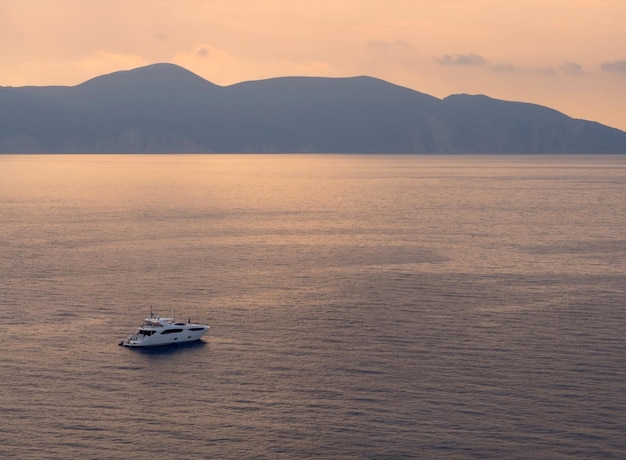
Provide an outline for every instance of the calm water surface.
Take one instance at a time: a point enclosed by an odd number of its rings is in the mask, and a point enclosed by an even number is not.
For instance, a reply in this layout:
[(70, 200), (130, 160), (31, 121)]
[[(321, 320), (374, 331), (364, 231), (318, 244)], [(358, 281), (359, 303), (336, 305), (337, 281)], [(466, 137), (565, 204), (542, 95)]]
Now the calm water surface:
[[(3, 350), (0, 365), (0, 458), (198, 458), (390, 458), (625, 459), (626, 453), (626, 157), (364, 156), (219, 156), (0, 156), (0, 333)], [(211, 324), (210, 335), (194, 346), (142, 351), (117, 346), (142, 320), (152, 305), (158, 313)]]

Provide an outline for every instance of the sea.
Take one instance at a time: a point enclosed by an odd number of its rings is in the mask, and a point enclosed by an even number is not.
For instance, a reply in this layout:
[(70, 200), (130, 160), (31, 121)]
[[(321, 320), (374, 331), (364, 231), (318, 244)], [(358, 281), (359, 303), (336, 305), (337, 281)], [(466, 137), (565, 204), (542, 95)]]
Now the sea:
[[(626, 156), (372, 155), (0, 155), (0, 459), (626, 459)], [(210, 333), (193, 345), (133, 350), (118, 346), (151, 312), (210, 325)]]

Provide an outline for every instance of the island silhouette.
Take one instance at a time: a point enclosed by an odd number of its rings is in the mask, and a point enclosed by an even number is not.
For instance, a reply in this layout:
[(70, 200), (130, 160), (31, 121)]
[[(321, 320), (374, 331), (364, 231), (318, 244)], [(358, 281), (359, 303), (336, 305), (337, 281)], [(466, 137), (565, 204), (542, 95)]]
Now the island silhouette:
[(76, 86), (0, 87), (0, 153), (368, 153), (487, 154), (626, 153), (626, 132), (594, 122), (572, 118), (558, 111), (536, 104), (498, 100), (484, 95), (457, 94), (441, 99), (378, 79), (366, 76), (343, 78), (306, 77), (281, 77), (222, 86), (216, 85), (177, 65), (162, 63), (96, 77)]

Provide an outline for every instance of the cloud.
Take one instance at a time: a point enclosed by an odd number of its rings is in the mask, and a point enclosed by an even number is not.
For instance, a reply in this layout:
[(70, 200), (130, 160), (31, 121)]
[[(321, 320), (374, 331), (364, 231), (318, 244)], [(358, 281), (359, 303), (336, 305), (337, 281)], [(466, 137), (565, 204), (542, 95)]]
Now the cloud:
[(605, 72), (609, 72), (626, 74), (626, 59), (621, 61), (602, 62), (601, 66), (601, 70)]
[(486, 64), (486, 60), (481, 56), (473, 53), (465, 54), (450, 55), (446, 54), (441, 57), (436, 59), (440, 65), (459, 66), (480, 66)]
[(582, 66), (576, 63), (570, 62), (566, 62), (559, 67), (559, 70), (567, 74), (574, 75), (581, 75), (583, 72)]
[(210, 49), (207, 47), (203, 46), (199, 48), (198, 48), (195, 53), (197, 57), (204, 58), (209, 57), (211, 53)]
[(173, 62), (188, 68), (193, 68), (198, 65), (210, 65), (214, 70), (219, 69), (227, 68), (235, 65), (236, 61), (234, 57), (219, 49), (209, 45), (203, 44), (190, 49), (179, 51), (173, 56)]

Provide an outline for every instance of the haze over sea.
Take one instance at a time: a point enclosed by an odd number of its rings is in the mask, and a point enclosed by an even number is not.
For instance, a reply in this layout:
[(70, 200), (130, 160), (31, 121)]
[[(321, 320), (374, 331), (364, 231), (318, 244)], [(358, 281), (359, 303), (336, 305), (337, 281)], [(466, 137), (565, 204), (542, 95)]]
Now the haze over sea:
[[(181, 458), (373, 458), (622, 459), (626, 457), (626, 156), (143, 155), (9, 156), (0, 156), (0, 303), (3, 354), (0, 363), (0, 458)], [(151, 307), (158, 313), (210, 324), (210, 333), (198, 345), (142, 351), (117, 346), (140, 324)]]

